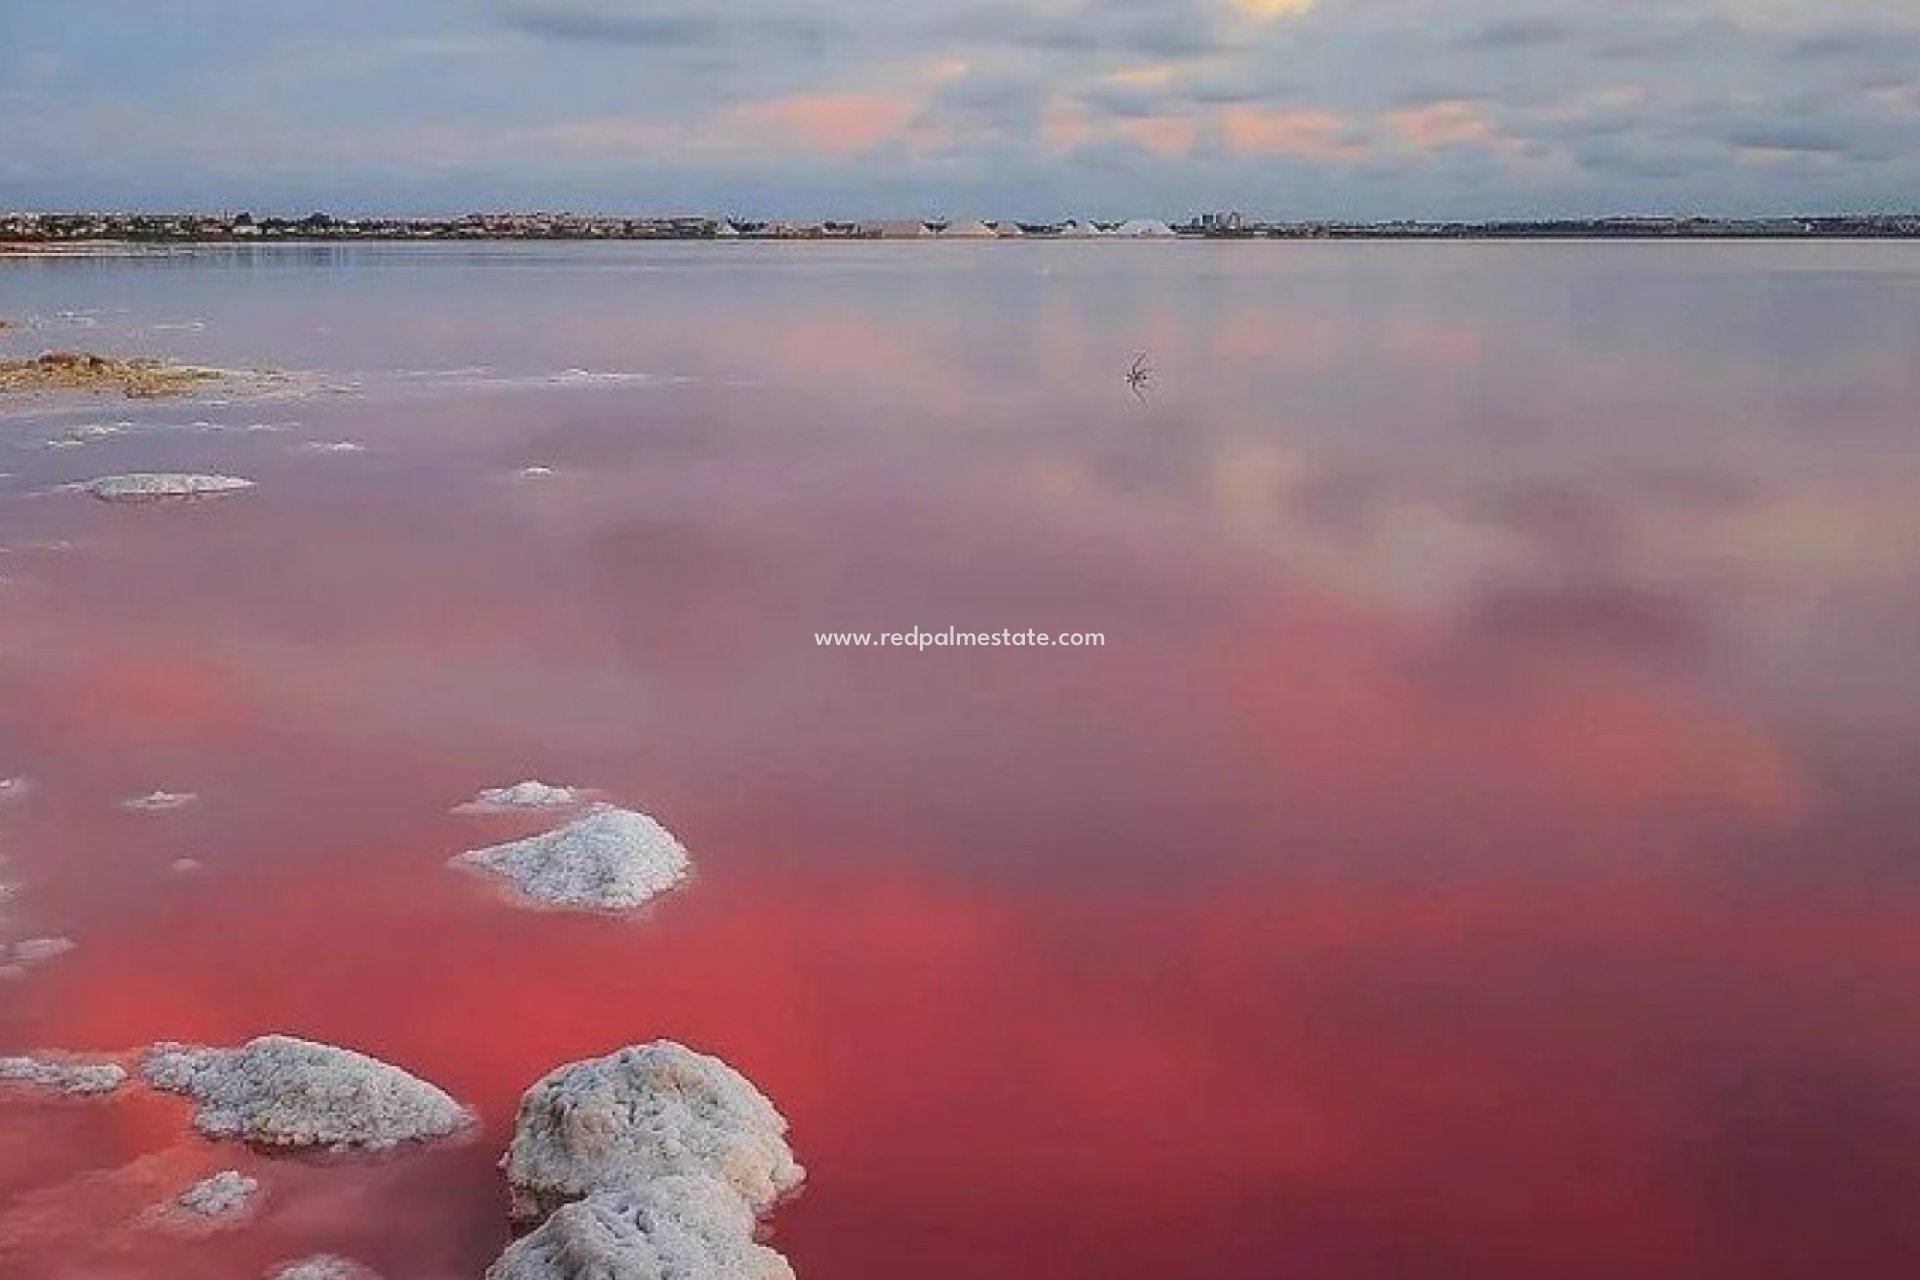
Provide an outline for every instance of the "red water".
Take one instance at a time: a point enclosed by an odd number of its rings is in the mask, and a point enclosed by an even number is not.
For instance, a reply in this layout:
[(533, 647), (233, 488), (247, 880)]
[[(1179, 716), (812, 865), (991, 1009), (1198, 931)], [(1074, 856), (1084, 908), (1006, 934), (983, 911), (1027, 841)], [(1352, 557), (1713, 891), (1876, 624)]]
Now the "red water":
[[(0, 771), (34, 783), (0, 812), (11, 899), (0, 936), (70, 935), (79, 947), (0, 990), (0, 1053), (303, 1034), (399, 1062), (479, 1107), (486, 1127), (470, 1144), (374, 1160), (277, 1160), (194, 1140), (176, 1100), (0, 1104), (0, 1275), (47, 1280), (240, 1279), (299, 1252), (352, 1253), (396, 1280), (477, 1277), (506, 1240), (498, 1158), (520, 1090), (557, 1063), (666, 1035), (727, 1057), (779, 1102), (810, 1180), (771, 1225), (801, 1277), (1527, 1280), (1891, 1277), (1920, 1273), (1920, 843), (1920, 660), (1920, 373), (1920, 258), (1905, 249), (1150, 250), (933, 252), (308, 256), (45, 268), (0, 279), (0, 312), (33, 317), (96, 307), (113, 342), (364, 377), (360, 392), (271, 405), (135, 408), (149, 430), (67, 451), (39, 447), (71, 419), (37, 411), (0, 422)], [(697, 882), (627, 922), (521, 911), (443, 861), (533, 825), (446, 812), (477, 789), (529, 777), (594, 786), (663, 818), (694, 851)], [(268, 1183), (260, 1221), (209, 1241), (169, 1241), (132, 1220), (205, 1172), (236, 1166)], [(197, 507), (114, 509), (42, 485), (136, 467), (216, 468), (260, 479), (256, 493)], [(914, 627), (1106, 632), (1104, 649), (911, 653), (818, 649), (815, 631)], [(416, 385), (380, 371), (477, 366), (541, 375), (573, 367), (686, 375), (668, 385)], [(201, 796), (174, 814), (129, 813), (117, 802), (160, 786)], [(297, 423), (288, 433), (192, 433), (196, 419)], [(1144, 407), (1123, 384), (1137, 350), (1159, 371)], [(293, 446), (344, 437), (367, 453), (316, 457)]]

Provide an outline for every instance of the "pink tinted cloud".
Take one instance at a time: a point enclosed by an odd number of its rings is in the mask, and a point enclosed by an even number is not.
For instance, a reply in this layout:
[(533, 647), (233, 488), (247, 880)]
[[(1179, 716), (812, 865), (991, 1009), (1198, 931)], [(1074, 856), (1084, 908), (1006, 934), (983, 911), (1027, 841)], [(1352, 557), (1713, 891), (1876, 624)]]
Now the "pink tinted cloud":
[(787, 143), (825, 154), (841, 156), (858, 155), (904, 135), (918, 113), (919, 103), (908, 96), (874, 92), (849, 92), (792, 95), (747, 105), (730, 113), (730, 123), (768, 130)]
[(1291, 109), (1269, 110), (1244, 105), (1227, 108), (1219, 117), (1221, 135), (1229, 150), (1248, 155), (1291, 155), (1314, 160), (1352, 163), (1370, 158), (1373, 149), (1357, 136), (1351, 118), (1324, 109)]

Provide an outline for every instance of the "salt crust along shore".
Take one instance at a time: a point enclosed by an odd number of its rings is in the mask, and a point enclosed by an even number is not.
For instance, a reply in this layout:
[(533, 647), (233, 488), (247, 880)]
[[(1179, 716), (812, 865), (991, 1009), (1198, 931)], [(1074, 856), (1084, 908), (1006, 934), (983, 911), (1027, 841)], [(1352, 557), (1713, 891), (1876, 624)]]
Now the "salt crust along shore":
[(233, 1050), (160, 1043), (147, 1052), (141, 1068), (144, 1081), (156, 1089), (186, 1095), (199, 1103), (193, 1126), (208, 1138), (240, 1140), (261, 1147), (385, 1150), (407, 1143), (451, 1136), (471, 1126), (475, 1117), (445, 1092), (399, 1068), (353, 1051), (286, 1036), (265, 1036)]
[(805, 1175), (786, 1141), (787, 1121), (753, 1084), (723, 1061), (668, 1040), (561, 1067), (531, 1087), (520, 1102), (513, 1140), (503, 1164), (509, 1184), (511, 1214), (516, 1226), (538, 1225), (509, 1248), (486, 1274), (492, 1280), (792, 1280), (786, 1259), (754, 1240), (757, 1219), (800, 1185)]
[(462, 853), (450, 861), (451, 866), (486, 873), (505, 881), (523, 898), (539, 905), (567, 909), (615, 912), (635, 909), (684, 882), (692, 867), (685, 847), (664, 827), (648, 815), (600, 804), (582, 817), (554, 830), (516, 841)]
[(104, 502), (132, 504), (224, 496), (254, 488), (252, 480), (225, 475), (188, 473), (131, 473), (97, 478), (79, 486), (88, 494)]

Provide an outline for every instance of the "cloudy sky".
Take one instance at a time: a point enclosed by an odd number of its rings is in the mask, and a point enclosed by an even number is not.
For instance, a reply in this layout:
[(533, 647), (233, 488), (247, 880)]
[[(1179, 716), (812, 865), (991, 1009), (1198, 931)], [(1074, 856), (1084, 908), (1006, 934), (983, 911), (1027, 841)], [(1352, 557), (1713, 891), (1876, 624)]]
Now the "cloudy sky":
[(848, 0), (165, 0), (0, 0), (0, 207), (192, 207), (435, 213), (504, 206), (785, 215), (1181, 216), (1203, 208), (1237, 208), (1280, 217), (1482, 216), (1688, 210), (1751, 213), (1920, 206), (1920, 4), (1912, 0)]

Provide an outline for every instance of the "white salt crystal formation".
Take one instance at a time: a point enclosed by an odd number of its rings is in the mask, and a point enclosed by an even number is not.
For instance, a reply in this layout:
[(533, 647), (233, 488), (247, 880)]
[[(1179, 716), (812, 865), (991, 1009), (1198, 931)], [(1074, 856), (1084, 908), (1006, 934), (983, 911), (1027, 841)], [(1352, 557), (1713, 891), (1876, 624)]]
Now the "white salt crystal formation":
[(544, 905), (571, 909), (614, 911), (635, 909), (682, 882), (690, 872), (689, 856), (679, 841), (653, 818), (636, 812), (600, 805), (570, 824), (530, 838), (460, 854), (450, 865), (487, 872), (505, 880), (525, 898)]
[(269, 1272), (266, 1280), (381, 1280), (373, 1271), (351, 1260), (334, 1255), (315, 1255), (281, 1264)]
[(505, 787), (484, 789), (473, 799), (457, 807), (458, 812), (477, 813), (548, 809), (569, 807), (584, 801), (587, 793), (579, 788), (552, 785), (535, 780), (529, 780)]
[(0, 1085), (11, 1085), (47, 1091), (70, 1097), (97, 1097), (116, 1092), (126, 1081), (129, 1073), (116, 1063), (93, 1063), (54, 1057), (22, 1057), (0, 1057)]
[(561, 1068), (536, 1083), (521, 1100), (513, 1140), (505, 1161), (513, 1220), (518, 1226), (541, 1225), (509, 1248), (487, 1273), (487, 1280), (792, 1280), (785, 1259), (754, 1242), (755, 1221), (805, 1178), (786, 1140), (787, 1123), (767, 1098), (723, 1061), (663, 1040)]
[(486, 1280), (794, 1280), (794, 1272), (784, 1256), (754, 1240), (756, 1220), (750, 1209), (726, 1185), (699, 1178), (668, 1178), (643, 1190), (603, 1193), (561, 1208), (539, 1230), (512, 1245), (486, 1273)]
[(26, 779), (17, 777), (0, 778), (0, 804), (21, 798), (27, 793), (29, 785)]
[(222, 475), (179, 473), (137, 473), (100, 477), (83, 485), (86, 492), (103, 501), (117, 503), (138, 503), (206, 497), (229, 494), (253, 488), (254, 481)]
[(265, 1147), (385, 1150), (404, 1143), (448, 1136), (470, 1125), (473, 1117), (444, 1091), (398, 1068), (353, 1051), (285, 1036), (266, 1036), (233, 1050), (161, 1043), (150, 1049), (142, 1065), (143, 1078), (155, 1088), (188, 1096), (199, 1102), (194, 1128), (209, 1138), (238, 1140)]
[(216, 1174), (189, 1188), (176, 1198), (175, 1203), (182, 1209), (205, 1218), (231, 1217), (245, 1212), (260, 1189), (259, 1180), (232, 1170)]

